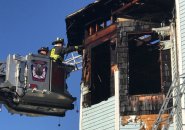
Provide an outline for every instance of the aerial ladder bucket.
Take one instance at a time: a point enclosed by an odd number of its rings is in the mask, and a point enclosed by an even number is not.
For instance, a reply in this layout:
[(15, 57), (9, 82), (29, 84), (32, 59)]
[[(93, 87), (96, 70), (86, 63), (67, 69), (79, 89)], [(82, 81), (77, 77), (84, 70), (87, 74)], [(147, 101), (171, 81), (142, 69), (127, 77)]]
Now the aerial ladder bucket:
[[(46, 115), (55, 116), (65, 116), (65, 112), (74, 108), (73, 102), (77, 99), (71, 95), (67, 90), (66, 78), (68, 77), (69, 73), (73, 71), (78, 70), (75, 66), (76, 62), (68, 64), (68, 62), (60, 63), (53, 62), (48, 56), (38, 55), (34, 54), (30, 54), (24, 57), (17, 55), (9, 55), (5, 64), (0, 64), (0, 102), (5, 105), (9, 112), (11, 113), (24, 114), (30, 116)], [(77, 58), (73, 57), (72, 62)]]

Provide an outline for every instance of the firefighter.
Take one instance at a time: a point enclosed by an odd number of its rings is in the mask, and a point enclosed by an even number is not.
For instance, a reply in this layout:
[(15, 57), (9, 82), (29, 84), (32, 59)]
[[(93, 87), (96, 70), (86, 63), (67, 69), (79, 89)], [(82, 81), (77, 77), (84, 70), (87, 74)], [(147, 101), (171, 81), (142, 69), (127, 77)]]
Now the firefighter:
[(64, 59), (64, 55), (71, 52), (75, 51), (79, 51), (83, 49), (83, 46), (73, 46), (65, 48), (64, 47), (64, 39), (60, 38), (57, 38), (53, 43), (52, 41), (52, 45), (53, 45), (55, 46), (51, 49), (50, 54), (51, 59), (55, 62), (59, 62), (62, 63)]
[(42, 47), (38, 50), (38, 54), (43, 55), (48, 55), (49, 49), (48, 47)]

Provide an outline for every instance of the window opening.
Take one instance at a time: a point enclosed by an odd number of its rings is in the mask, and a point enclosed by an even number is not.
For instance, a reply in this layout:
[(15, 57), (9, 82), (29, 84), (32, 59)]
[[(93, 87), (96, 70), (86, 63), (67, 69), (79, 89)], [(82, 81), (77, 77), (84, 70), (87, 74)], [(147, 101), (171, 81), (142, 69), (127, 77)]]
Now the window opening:
[(111, 96), (110, 79), (111, 72), (110, 57), (110, 46), (109, 42), (106, 42), (102, 44), (92, 48), (91, 53), (91, 105), (98, 103), (104, 100), (106, 100)]
[(155, 34), (129, 34), (127, 39), (132, 39), (128, 41), (129, 55), (129, 93), (130, 95), (147, 94), (160, 93), (161, 91), (161, 85), (160, 66), (160, 53), (158, 36)]

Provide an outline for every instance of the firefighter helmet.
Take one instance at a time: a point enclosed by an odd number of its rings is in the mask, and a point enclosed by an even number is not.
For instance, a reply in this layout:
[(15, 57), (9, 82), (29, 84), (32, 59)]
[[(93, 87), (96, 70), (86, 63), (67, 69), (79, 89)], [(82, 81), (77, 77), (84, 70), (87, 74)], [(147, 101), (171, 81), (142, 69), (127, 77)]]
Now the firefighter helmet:
[(48, 53), (49, 52), (49, 48), (47, 47), (41, 47), (38, 51), (39, 54), (41, 51), (46, 51)]
[(57, 38), (53, 43), (52, 41), (52, 45), (54, 45), (58, 43), (60, 43), (64, 45), (64, 39), (62, 38), (58, 38), (57, 36)]

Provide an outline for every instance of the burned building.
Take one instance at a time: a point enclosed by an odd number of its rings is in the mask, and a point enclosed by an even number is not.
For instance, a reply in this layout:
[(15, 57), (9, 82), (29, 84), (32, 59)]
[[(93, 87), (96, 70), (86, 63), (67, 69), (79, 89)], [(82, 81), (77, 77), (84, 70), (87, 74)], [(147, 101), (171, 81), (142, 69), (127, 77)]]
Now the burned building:
[[(142, 129), (150, 130), (154, 121), (155, 120), (174, 77), (178, 72), (178, 57), (176, 36), (175, 15), (175, 0), (99, 0), (66, 17), (66, 19), (68, 42), (71, 46), (84, 44), (85, 48), (83, 52), (79, 52), (83, 55), (83, 68), (81, 90), (82, 88), (81, 99), (80, 124), (80, 130), (113, 130)], [(168, 116), (168, 113), (164, 113), (164, 118)], [(172, 106), (172, 101), (170, 101)]]

